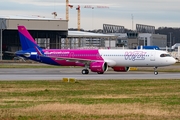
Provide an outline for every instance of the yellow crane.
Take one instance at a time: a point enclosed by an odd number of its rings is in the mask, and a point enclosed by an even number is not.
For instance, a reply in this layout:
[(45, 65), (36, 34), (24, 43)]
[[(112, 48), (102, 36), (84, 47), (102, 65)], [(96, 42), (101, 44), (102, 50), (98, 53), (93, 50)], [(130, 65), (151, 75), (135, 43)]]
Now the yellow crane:
[[(76, 9), (78, 14), (76, 15), (78, 16), (77, 21), (77, 25), (78, 27), (77, 28), (79, 32), (80, 30), (81, 23), (80, 18), (81, 17), (80, 14), (81, 8), (79, 4), (78, 7)], [(97, 6), (85, 5), (86, 6), (82, 6), (82, 8), (88, 8), (92, 9), (97, 8), (110, 8), (106, 6)]]
[[(88, 5), (82, 6), (78, 5), (76, 8), (77, 12), (77, 17), (78, 15), (77, 20), (77, 27), (78, 31), (80, 31), (81, 25), (80, 16), (81, 18), (81, 8), (92, 8), (90, 9), (99, 8), (110, 8), (107, 6), (94, 6)], [(69, 7), (72, 8), (73, 8), (73, 5), (70, 5), (69, 2), (66, 2), (67, 6), (66, 7), (66, 13), (67, 11), (66, 16), (68, 19), (66, 20), (69, 20)], [(69, 0), (67, 0), (67, 1), (68, 1)]]
[(78, 17), (77, 24), (78, 28), (77, 28), (79, 32), (80, 30), (80, 6), (78, 5), (79, 6), (75, 9), (79, 12), (76, 13), (78, 13)]
[(69, 0), (66, 0), (66, 20), (70, 21), (69, 20)]
[[(69, 0), (66, 0), (66, 20), (69, 21), (69, 5), (68, 7), (69, 3)], [(66, 47), (68, 47), (69, 41), (67, 37), (65, 40)]]

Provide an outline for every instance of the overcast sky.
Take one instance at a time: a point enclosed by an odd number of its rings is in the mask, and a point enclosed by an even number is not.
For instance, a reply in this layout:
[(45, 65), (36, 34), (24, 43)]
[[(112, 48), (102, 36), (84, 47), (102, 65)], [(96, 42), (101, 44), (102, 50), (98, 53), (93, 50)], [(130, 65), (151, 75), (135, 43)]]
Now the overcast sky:
[[(81, 28), (86, 30), (97, 29), (102, 29), (104, 24), (112, 24), (117, 25), (124, 26), (129, 29), (135, 29), (135, 24), (142, 24), (155, 26), (156, 28), (161, 27), (180, 27), (180, 0), (69, 0), (70, 4), (75, 6), (80, 5), (81, 7)], [(38, 15), (50, 18), (53, 18), (52, 12), (57, 11), (57, 18), (66, 19), (66, 13), (65, 5), (66, 0), (0, 0), (0, 15), (28, 15), (26, 16)], [(77, 28), (77, 12), (75, 8), (69, 10), (69, 28)], [(86, 5), (91, 5), (95, 7), (99, 5), (102, 6), (106, 6), (110, 8), (97, 8), (93, 9), (87, 8), (82, 8)]]

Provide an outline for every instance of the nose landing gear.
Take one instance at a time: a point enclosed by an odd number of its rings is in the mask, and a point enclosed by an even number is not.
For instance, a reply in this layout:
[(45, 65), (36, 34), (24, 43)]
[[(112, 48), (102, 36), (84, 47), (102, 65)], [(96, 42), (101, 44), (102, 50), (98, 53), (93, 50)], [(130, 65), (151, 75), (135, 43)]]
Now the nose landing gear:
[(157, 67), (154, 67), (154, 75), (158, 75)]

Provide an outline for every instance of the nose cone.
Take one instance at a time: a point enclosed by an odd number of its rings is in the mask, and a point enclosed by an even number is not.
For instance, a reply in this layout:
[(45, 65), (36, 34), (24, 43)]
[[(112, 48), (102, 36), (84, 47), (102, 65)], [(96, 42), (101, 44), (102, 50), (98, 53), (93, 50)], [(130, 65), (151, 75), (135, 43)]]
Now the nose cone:
[(174, 64), (178, 61), (176, 59), (172, 57), (170, 61), (169, 60), (170, 64)]

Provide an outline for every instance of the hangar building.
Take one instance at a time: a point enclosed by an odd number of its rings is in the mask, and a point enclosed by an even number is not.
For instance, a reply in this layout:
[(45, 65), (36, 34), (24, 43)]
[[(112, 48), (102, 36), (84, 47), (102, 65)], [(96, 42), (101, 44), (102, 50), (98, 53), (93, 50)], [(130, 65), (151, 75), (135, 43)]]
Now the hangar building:
[(17, 32), (17, 27), (18, 25), (22, 25), (26, 26), (26, 27), (30, 33), (36, 40), (36, 41), (40, 46), (40, 47), (44, 48), (48, 47), (49, 48), (60, 48), (61, 46), (61, 38), (66, 38), (68, 34), (68, 22), (67, 20), (63, 20), (47, 18), (32, 17), (20, 16), (0, 16), (0, 60), (2, 60), (2, 59), (2, 54), (4, 58), (3, 59), (8, 59), (5, 54), (4, 51), (16, 51), (21, 49), (18, 31)]

